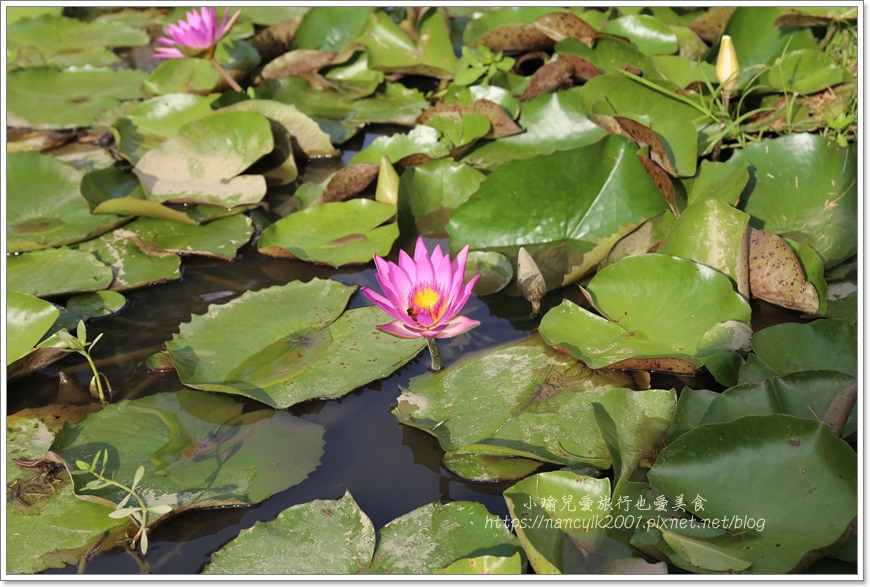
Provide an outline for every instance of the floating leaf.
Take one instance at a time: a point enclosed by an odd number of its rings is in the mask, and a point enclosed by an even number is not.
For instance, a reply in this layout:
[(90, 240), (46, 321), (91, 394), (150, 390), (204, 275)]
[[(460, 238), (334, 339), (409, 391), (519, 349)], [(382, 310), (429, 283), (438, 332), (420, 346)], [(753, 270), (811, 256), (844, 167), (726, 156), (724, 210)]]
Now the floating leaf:
[(855, 254), (857, 247), (857, 156), (854, 148), (841, 149), (831, 145), (824, 137), (808, 134), (793, 134), (783, 137), (760, 141), (736, 152), (732, 159), (748, 162), (753, 170), (753, 179), (742, 197), (742, 209), (752, 216), (751, 226), (773, 232), (811, 246), (824, 259), (826, 269)]
[(58, 248), (35, 251), (12, 256), (7, 259), (6, 285), (12, 290), (41, 297), (100, 290), (108, 287), (112, 281), (112, 271), (90, 253), (63, 247)]
[(434, 572), (435, 575), (472, 575), (476, 574), (485, 575), (522, 574), (523, 562), (521, 555), (518, 553), (508, 557), (499, 557), (488, 555), (463, 559), (457, 561), (440, 570)]
[(641, 71), (647, 76), (657, 77), (655, 67), (651, 58), (629, 42), (619, 38), (604, 35), (597, 38), (593, 48), (575, 39), (567, 39), (558, 43), (556, 47), (556, 53), (560, 55), (570, 55), (578, 57), (592, 65), (601, 72), (608, 73), (628, 68)]
[(127, 69), (114, 70), (104, 69), (79, 69), (61, 70), (57, 68), (47, 67), (43, 68), (29, 68), (11, 72), (7, 76), (7, 125), (14, 127), (23, 127), (43, 129), (70, 129), (89, 126), (102, 113), (117, 106), (121, 100), (139, 97), (139, 89), (145, 76), (143, 72)]
[(350, 164), (367, 163), (378, 165), (382, 157), (385, 156), (394, 164), (411, 155), (425, 155), (429, 158), (436, 159), (448, 156), (452, 145), (447, 141), (441, 139), (441, 132), (431, 126), (417, 125), (407, 134), (400, 133), (390, 136), (382, 136), (377, 138), (367, 147), (355, 155), (351, 160)]
[[(546, 341), (563, 349), (582, 360), (593, 369), (610, 366), (631, 358), (678, 359), (699, 366), (705, 362), (705, 357), (734, 349), (732, 338), (746, 337), (750, 315), (749, 305), (734, 289), (729, 279), (718, 271), (691, 261), (657, 254), (627, 257), (598, 272), (587, 287), (592, 301), (603, 317), (595, 315), (567, 300), (546, 314), (542, 320), (540, 331)], [(704, 340), (722, 327), (729, 336), (723, 339)], [(651, 363), (647, 368), (658, 370), (668, 365)], [(624, 287), (627, 282), (634, 284), (629, 291)]]
[(495, 252), (489, 252), (471, 251), (467, 258), (465, 279), (469, 279), (475, 275), (481, 275), (474, 287), (475, 294), (479, 296), (488, 295), (500, 291), (513, 279), (514, 274), (513, 267), (507, 257)]
[(273, 147), (272, 132), (268, 120), (258, 114), (247, 112), (225, 112), (188, 123), (180, 129), (177, 135), (146, 153), (133, 170), (139, 178), (148, 197), (162, 202), (209, 203), (228, 207), (258, 203), (266, 193), (265, 179), (258, 175), (240, 175), (257, 160), (270, 152)]
[(783, 12), (782, 7), (766, 6), (741, 6), (735, 10), (728, 20), (723, 32), (732, 37), (742, 71), (741, 80), (755, 74), (752, 65), (771, 64), (786, 51), (795, 51), (803, 49), (815, 49), (817, 42), (809, 29), (797, 30), (778, 26), (774, 23)]
[(111, 291), (101, 291), (90, 293), (77, 295), (72, 297), (67, 301), (66, 308), (68, 312), (89, 318), (109, 316), (118, 312), (123, 309), (127, 302), (126, 298), (121, 294)]
[(399, 185), (400, 219), (406, 210), (413, 218), (417, 232), (424, 236), (442, 238), (448, 236), (445, 228), (454, 209), (465, 202), (479, 187), (485, 176), (469, 165), (446, 158), (408, 168), (402, 173)]
[(335, 7), (320, 6), (311, 8), (304, 16), (297, 32), (294, 43), (294, 49), (313, 49), (321, 51), (341, 51), (348, 42), (357, 38), (366, 26), (369, 15), (376, 9), (372, 7), (344, 7), (340, 9), (340, 17)]
[(857, 264), (857, 257), (842, 264), (827, 273), (824, 278), (828, 285), (827, 294), (827, 306), (826, 317), (848, 320), (857, 323), (858, 295), (858, 288), (857, 281), (858, 277)]
[(318, 203), (328, 203), (346, 200), (362, 192), (379, 174), (379, 166), (372, 163), (355, 163), (343, 168), (330, 177), (318, 199)]
[(752, 347), (757, 356), (778, 373), (784, 375), (807, 370), (834, 370), (854, 376), (858, 374), (857, 340), (856, 325), (846, 321), (825, 319), (813, 321), (807, 324), (787, 323), (769, 327), (754, 333), (752, 340)]
[[(306, 283), (297, 282), (248, 293), (227, 304), (212, 306), (207, 314), (193, 317), (167, 345), (181, 380), (190, 387), (247, 396), (276, 407), (286, 407), (309, 399), (339, 397), (371, 381), (391, 374), (421, 351), (425, 344), (420, 340), (397, 339), (374, 329), (382, 316), (376, 307), (357, 308), (338, 318), (353, 289), (335, 282), (316, 280)], [(234, 325), (239, 321), (268, 325), (268, 328), (237, 332)], [(275, 315), (274, 307), (282, 307), (286, 310)]]
[[(138, 488), (149, 505), (169, 505), (175, 513), (193, 508), (257, 503), (280, 491), (302, 482), (318, 465), (324, 446), (322, 426), (302, 420), (283, 411), (263, 410), (242, 413), (243, 406), (231, 398), (189, 390), (182, 390), (108, 405), (101, 412), (89, 415), (81, 423), (65, 426), (51, 447), (67, 462), (91, 461), (98, 451), (108, 450), (107, 468), (117, 480), (131, 482), (139, 466), (145, 466), (145, 474)], [(77, 494), (99, 503), (119, 503), (127, 493), (113, 487), (95, 490), (86, 489), (87, 475), (75, 477)], [(286, 439), (286, 443), (275, 443), (276, 436)]]
[(531, 77), (527, 86), (520, 96), (520, 99), (524, 101), (529, 100), (543, 93), (547, 93), (556, 91), (573, 78), (574, 68), (569, 61), (561, 58), (557, 56), (535, 71)]
[(805, 49), (789, 52), (768, 69), (760, 79), (760, 83), (766, 83), (780, 91), (804, 94), (813, 94), (846, 81), (846, 72), (827, 54), (817, 49)]
[(395, 222), (386, 223), (396, 214), (396, 206), (365, 199), (354, 199), (346, 202), (335, 202), (309, 207), (289, 215), (263, 230), (258, 246), (260, 252), (272, 256), (297, 258), (307, 261), (335, 266), (369, 262), (374, 255), (387, 256), (399, 232)]
[[(511, 456), (569, 465), (582, 463), (605, 469), (610, 465), (610, 457), (596, 425), (591, 402), (600, 402), (611, 412), (619, 427), (632, 437), (626, 444), (638, 448), (645, 445), (644, 435), (657, 428), (665, 429), (675, 404), (674, 392), (657, 390), (634, 392), (622, 387), (629, 384), (630, 377), (621, 373), (603, 373), (592, 371), (573, 359), (547, 348), (537, 336), (528, 340), (503, 346), (438, 374), (428, 374), (412, 379), (409, 389), (404, 391), (394, 412), (401, 422), (423, 430), (437, 437), (445, 450), (480, 456)], [(646, 432), (627, 428), (637, 421), (645, 422)], [(483, 413), (475, 406), (488, 405)]]
[(540, 16), (535, 21), (535, 26), (546, 34), (556, 42), (569, 38), (575, 38), (585, 43), (583, 44), (591, 45), (593, 41), (598, 35), (598, 30), (579, 17), (573, 14), (564, 12), (553, 12)]
[(466, 26), (463, 32), (463, 44), (473, 47), (479, 45), (484, 45), (494, 51), (520, 51), (552, 46), (553, 40), (539, 29), (534, 26), (536, 19), (557, 10), (551, 7), (525, 6), (523, 7), (510, 7), (490, 9), (483, 13), (480, 17), (473, 20)]
[(481, 482), (492, 482), (521, 479), (533, 473), (545, 464), (539, 460), (517, 457), (507, 457), (467, 453), (460, 450), (445, 453), (442, 463), (449, 471), (465, 479)]
[(676, 219), (671, 211), (666, 211), (640, 224), (637, 228), (621, 239), (615, 244), (607, 256), (599, 266), (599, 270), (629, 256), (641, 255), (651, 252), (656, 252), (664, 239), (669, 233)]
[(32, 295), (11, 290), (6, 291), (6, 362), (7, 366), (30, 352), (42, 339), (46, 335), (59, 314), (58, 309), (52, 304)]
[[(143, 83), (143, 89), (150, 94), (157, 95), (188, 93), (206, 94), (226, 87), (226, 82), (208, 60), (197, 58), (164, 59)], [(239, 78), (260, 63), (259, 53), (247, 42), (234, 39), (228, 37), (218, 43), (214, 57), (231, 78)]]
[(286, 76), (296, 76), (305, 72), (314, 72), (330, 64), (335, 60), (337, 53), (320, 51), (309, 49), (297, 49), (282, 54), (263, 67), (260, 75), (265, 79), (279, 79)]
[(79, 186), (82, 176), (81, 172), (60, 162), (53, 157), (36, 153), (15, 153), (7, 156), (8, 167), (7, 186), (7, 251), (12, 252), (28, 251), (82, 241), (107, 231), (127, 220), (117, 216), (93, 216), (82, 198)]
[(526, 132), (498, 139), (477, 147), (464, 157), (463, 162), (485, 169), (494, 169), (508, 161), (519, 159), (527, 159), (560, 151), (569, 150), (593, 144), (607, 133), (587, 117), (578, 103), (581, 88), (574, 88), (539, 96), (523, 104), (519, 124)]
[[(786, 241), (769, 231), (751, 228), (749, 255), (749, 277), (753, 296), (771, 303), (812, 314), (820, 313), (820, 297), (814, 285), (807, 280), (798, 257)], [(822, 269), (818, 259), (818, 269)]]
[(167, 220), (150, 218), (141, 218), (115, 231), (115, 235), (132, 240), (144, 253), (156, 256), (163, 256), (167, 253), (197, 254), (231, 260), (236, 256), (238, 249), (249, 241), (253, 233), (252, 223), (249, 217), (239, 214), (200, 225), (183, 224)]
[(665, 55), (675, 53), (679, 47), (677, 36), (673, 32), (667, 25), (653, 16), (642, 14), (624, 16), (608, 21), (602, 32), (627, 38), (642, 51), (649, 55)]
[[(748, 416), (724, 423), (701, 426), (684, 434), (663, 449), (648, 476), (652, 486), (672, 501), (684, 494), (687, 509), (705, 519), (740, 519), (743, 527), (738, 529), (735, 522), (729, 529), (735, 534), (732, 545), (751, 561), (748, 573), (771, 574), (796, 571), (824, 555), (854, 522), (857, 515), (856, 453), (844, 442), (833, 436), (826, 425), (815, 421), (777, 414), (766, 416)], [(723, 462), (736, 464), (729, 468), (726, 483), (715, 472), (721, 471)], [(702, 496), (702, 508), (696, 507), (691, 500), (694, 495)]]
[(696, 200), (704, 198), (713, 198), (718, 199), (732, 206), (737, 205), (743, 190), (749, 180), (749, 173), (748, 164), (744, 161), (733, 158), (726, 162), (714, 162), (704, 159), (700, 164), (696, 177), (682, 180), (688, 194), (688, 203), (692, 204)]
[(130, 233), (124, 233), (122, 229), (101, 236), (80, 245), (79, 250), (89, 252), (110, 269), (110, 275), (115, 274), (109, 289), (121, 291), (164, 282), (180, 278), (180, 258), (177, 254), (167, 253), (157, 256), (145, 252), (129, 237)]
[(661, 212), (667, 205), (634, 153), (636, 149), (633, 143), (621, 137), (612, 136), (599, 143), (585, 147), (505, 164), (488, 176), (474, 195), (452, 213), (448, 229), (452, 243), (469, 243), (472, 249), (501, 252), (514, 259), (520, 246), (525, 246), (540, 267), (549, 288), (570, 283), (582, 277), (598, 264), (617, 240), (640, 222)]
[(707, 540), (684, 535), (662, 528), (660, 531), (665, 542), (682, 558), (689, 564), (705, 570), (720, 572), (740, 572), (749, 568), (752, 564), (748, 557), (737, 548)]

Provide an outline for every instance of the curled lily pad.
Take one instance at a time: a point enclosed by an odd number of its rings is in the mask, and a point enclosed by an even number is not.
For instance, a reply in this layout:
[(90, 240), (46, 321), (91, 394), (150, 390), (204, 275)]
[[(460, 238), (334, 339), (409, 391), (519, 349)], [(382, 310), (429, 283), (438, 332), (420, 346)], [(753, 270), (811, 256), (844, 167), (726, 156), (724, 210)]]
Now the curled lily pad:
[(143, 72), (128, 69), (114, 70), (98, 68), (94, 69), (87, 68), (64, 70), (47, 66), (46, 68), (28, 68), (9, 73), (7, 77), (7, 122), (8, 126), (47, 129), (69, 129), (89, 126), (101, 113), (118, 105), (121, 100), (137, 98), (145, 75)]
[[(825, 423), (776, 413), (765, 416), (748, 416), (724, 423), (704, 425), (687, 432), (663, 449), (648, 476), (652, 486), (666, 496), (671, 505), (682, 494), (687, 510), (704, 519), (741, 519), (743, 528), (730, 524), (727, 544), (736, 549), (752, 562), (746, 573), (783, 573), (796, 571), (824, 555), (850, 528), (857, 516), (856, 453), (846, 443), (832, 435)], [(721, 469), (723, 462), (733, 462), (726, 483), (713, 472)]]
[(244, 170), (273, 149), (273, 136), (268, 120), (258, 114), (247, 112), (225, 112), (188, 123), (181, 128), (177, 135), (149, 151), (141, 158), (134, 169), (149, 198), (163, 202), (206, 203), (222, 205), (227, 207), (258, 203), (266, 193), (265, 179), (259, 175), (243, 175)]
[[(81, 423), (65, 426), (51, 447), (72, 467), (77, 460), (90, 463), (98, 452), (108, 450), (106, 468), (118, 482), (132, 482), (137, 468), (143, 466), (146, 472), (137, 486), (149, 505), (168, 505), (176, 513), (194, 508), (257, 503), (304, 480), (319, 464), (324, 444), (322, 426), (302, 420), (286, 412), (266, 409), (243, 413), (243, 405), (228, 397), (189, 390), (181, 390), (108, 405), (101, 412), (89, 415)], [(95, 490), (85, 486), (93, 477), (76, 475), (76, 494), (91, 501), (113, 507), (128, 494), (112, 486)], [(287, 444), (273, 442), (278, 436), (287, 439)]]
[[(286, 407), (309, 399), (339, 397), (368, 382), (389, 375), (420, 352), (425, 344), (420, 340), (397, 339), (374, 329), (381, 319), (378, 308), (369, 307), (352, 310), (339, 317), (353, 289), (335, 282), (315, 279), (307, 283), (298, 282), (247, 293), (228, 304), (212, 306), (207, 314), (193, 317), (167, 345), (180, 378), (186, 385), (200, 389), (247, 396), (276, 407)], [(262, 324), (268, 327), (238, 332), (234, 325), (239, 322)], [(280, 313), (273, 308), (284, 308)]]
[[(670, 370), (665, 363), (654, 361), (661, 358), (678, 359), (696, 367), (704, 364), (706, 357), (744, 347), (741, 339), (748, 338), (750, 311), (748, 303), (735, 291), (729, 279), (717, 270), (686, 260), (658, 254), (649, 254), (625, 258), (601, 270), (587, 286), (592, 301), (603, 317), (594, 314), (568, 301), (548, 312), (542, 320), (540, 331), (546, 341), (569, 352), (593, 368), (617, 365), (622, 361), (637, 358), (652, 359), (647, 368)], [(726, 336), (710, 336), (721, 329)], [(634, 284), (629, 292), (624, 286), (627, 282)]]
[[(629, 422), (645, 421), (644, 431), (635, 428), (627, 444), (640, 455), (647, 443), (641, 437), (653, 430), (666, 428), (676, 401), (674, 392), (657, 390), (634, 392), (624, 388), (631, 380), (627, 374), (594, 372), (575, 360), (547, 348), (537, 336), (529, 340), (504, 346), (469, 360), (442, 373), (428, 374), (412, 379), (410, 386), (400, 397), (394, 413), (402, 423), (418, 428), (436, 436), (444, 449), (477, 456), (515, 457), (569, 465), (586, 464), (601, 468), (610, 467), (610, 456), (596, 424), (591, 402), (601, 402), (611, 411), (620, 428), (629, 427)], [(486, 403), (488, 409), (483, 413), (475, 407)], [(504, 468), (492, 468), (488, 474), (496, 473)]]
[(7, 248), (9, 252), (27, 251), (82, 241), (105, 232), (126, 221), (123, 217), (110, 215), (98, 216), (92, 215), (80, 192), (81, 172), (60, 162), (53, 157), (36, 153), (17, 153), (8, 155), (8, 183), (6, 228)]
[[(637, 158), (634, 144), (622, 137), (612, 136), (599, 143), (585, 147), (505, 164), (488, 176), (475, 193), (452, 213), (448, 229), (452, 243), (469, 243), (472, 249), (499, 252), (514, 258), (523, 245), (537, 262), (550, 288), (576, 281), (598, 264), (618, 239), (642, 221), (663, 211), (667, 204)], [(584, 181), (578, 185), (576, 177), (583, 177)]]
[(355, 199), (345, 202), (333, 202), (309, 207), (289, 215), (265, 229), (259, 240), (259, 251), (267, 255), (296, 258), (316, 263), (338, 266), (369, 262), (374, 254), (384, 256), (388, 254), (398, 234), (398, 225), (394, 222), (388, 222), (396, 213), (396, 206), (366, 199)]
[(52, 304), (32, 295), (11, 290), (7, 290), (6, 305), (6, 362), (7, 366), (31, 351), (36, 345), (48, 332), (59, 313), (58, 309)]
[(7, 286), (12, 290), (37, 296), (52, 296), (71, 293), (97, 291), (108, 287), (112, 282), (112, 270), (88, 252), (61, 247), (19, 254), (8, 258), (7, 263)]
[(857, 154), (854, 148), (838, 148), (832, 145), (822, 136), (807, 134), (793, 134), (785, 137), (760, 141), (736, 152), (733, 158), (751, 164), (753, 180), (742, 198), (742, 209), (752, 216), (751, 226), (773, 232), (811, 246), (823, 259), (827, 269), (855, 254), (857, 247)]

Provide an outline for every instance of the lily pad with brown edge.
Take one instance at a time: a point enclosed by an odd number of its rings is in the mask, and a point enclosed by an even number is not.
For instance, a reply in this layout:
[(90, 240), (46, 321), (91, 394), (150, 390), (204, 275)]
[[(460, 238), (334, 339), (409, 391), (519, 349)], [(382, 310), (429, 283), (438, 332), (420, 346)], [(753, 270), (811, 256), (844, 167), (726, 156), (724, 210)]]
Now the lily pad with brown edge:
[(636, 145), (621, 136), (610, 136), (600, 142), (581, 148), (506, 163), (490, 174), (468, 200), (453, 211), (447, 229), (451, 239), (451, 248), (459, 249), (459, 243), (470, 244), (472, 250), (495, 251), (515, 259), (520, 247), (525, 247), (538, 264), (549, 289), (574, 282), (588, 273), (605, 257), (617, 240), (643, 221), (666, 210), (667, 203), (635, 154)]
[(586, 44), (591, 46), (593, 42), (599, 33), (597, 29), (575, 14), (564, 12), (551, 12), (538, 17), (534, 22), (535, 26), (546, 34), (552, 39), (557, 42), (569, 38), (574, 38)]
[(839, 148), (829, 142), (825, 137), (809, 134), (793, 134), (787, 136), (759, 141), (735, 152), (733, 159), (748, 162), (752, 170), (752, 178), (741, 199), (741, 208), (752, 217), (751, 225), (797, 241), (810, 246), (822, 257), (826, 268), (831, 268), (857, 252), (857, 152), (853, 147)]
[(651, 252), (656, 252), (670, 231), (676, 219), (672, 211), (666, 211), (640, 224), (637, 228), (619, 240), (614, 246), (599, 266), (599, 270), (629, 256), (641, 255)]
[(311, 49), (295, 49), (281, 54), (264, 66), (259, 74), (265, 79), (279, 79), (286, 76), (296, 76), (303, 73), (316, 71), (332, 63), (338, 54), (334, 52), (328, 52)]
[[(293, 506), (279, 513), (276, 520), (258, 523), (220, 550), (206, 568), (205, 574), (249, 574), (253, 573), (326, 575), (331, 574), (431, 574), (451, 565), (479, 556), (516, 559), (516, 573), (521, 572), (525, 563), (517, 539), (482, 504), (464, 501), (427, 504), (390, 522), (376, 533), (368, 517), (347, 491), (339, 500), (317, 500)], [(299, 545), (290, 552), (286, 550), (287, 537)]]
[(445, 11), (436, 7), (427, 10), (417, 22), (413, 38), (391, 19), (390, 15), (383, 11), (376, 11), (369, 14), (366, 27), (356, 40), (364, 47), (368, 54), (368, 65), (373, 69), (388, 72), (429, 76), (439, 79), (452, 79), (458, 62), (451, 40), (450, 24)]
[(572, 88), (549, 94), (545, 94), (523, 103), (518, 124), (525, 132), (501, 138), (477, 146), (463, 157), (462, 161), (484, 170), (494, 170), (508, 161), (533, 158), (537, 156), (583, 147), (596, 142), (606, 135), (606, 131), (589, 119), (578, 102), (582, 88)]
[(291, 214), (265, 229), (260, 237), (258, 249), (261, 253), (273, 256), (294, 258), (335, 267), (369, 262), (374, 254), (386, 256), (390, 251), (399, 231), (396, 223), (389, 220), (396, 214), (396, 206), (366, 199), (354, 199), (344, 202), (333, 202), (309, 207)]
[[(632, 381), (628, 374), (593, 371), (574, 359), (548, 348), (539, 336), (504, 346), (471, 357), (443, 372), (412, 378), (408, 389), (403, 391), (393, 412), (401, 423), (418, 428), (436, 437), (445, 451), (477, 456), (510, 457), (567, 465), (587, 465), (604, 469), (611, 465), (610, 455), (595, 421), (592, 402), (605, 404), (620, 429), (625, 429), (627, 450), (638, 456), (653, 450), (647, 439), (656, 429), (665, 430), (677, 401), (673, 390), (632, 391), (626, 388)], [(489, 476), (511, 471), (501, 466), (488, 469)], [(481, 411), (476, 407), (485, 404), (488, 410)], [(641, 420), (645, 426), (635, 426)]]
[[(5, 572), (11, 575), (28, 575), (48, 569), (77, 564), (84, 558), (113, 530), (118, 530), (127, 525), (128, 521), (109, 518), (110, 508), (77, 499), (67, 473), (59, 463), (43, 460), (56, 435), (41, 420), (31, 417), (10, 416), (6, 420), (6, 473), (7, 495), (5, 517), (6, 531)], [(12, 459), (20, 459), (35, 464), (33, 468), (18, 467)]]
[(128, 69), (86, 68), (64, 70), (54, 67), (23, 69), (9, 73), (6, 78), (7, 103), (7, 126), (40, 129), (72, 129), (90, 126), (100, 114), (119, 105), (121, 101), (140, 97), (140, 88), (146, 74), (140, 71)]
[(133, 169), (142, 184), (148, 198), (162, 202), (215, 204), (227, 207), (258, 203), (266, 193), (266, 182), (262, 175), (245, 175), (245, 171), (259, 159), (272, 151), (274, 144), (270, 123), (264, 116), (250, 112), (224, 112), (187, 123), (179, 130), (178, 134), (146, 153)]
[[(753, 574), (774, 574), (800, 571), (854, 534), (857, 515), (857, 466), (855, 450), (833, 435), (827, 425), (818, 421), (781, 414), (747, 416), (723, 423), (702, 425), (682, 435), (662, 450), (648, 476), (651, 486), (666, 497), (671, 507), (682, 494), (685, 510), (699, 518), (729, 520), (728, 534), (720, 535), (716, 542), (735, 550), (752, 564), (741, 572)], [(735, 463), (725, 480), (713, 471), (721, 471), (723, 462)], [(727, 569), (707, 568), (721, 573)], [(702, 545), (708, 539), (698, 537)]]
[(766, 364), (778, 374), (783, 375), (809, 370), (834, 370), (856, 377), (858, 373), (858, 359), (857, 350), (858, 338), (856, 325), (848, 321), (831, 319), (819, 319), (806, 324), (786, 323), (768, 327), (755, 333), (752, 338), (752, 347), (755, 354)]
[(519, 457), (469, 453), (458, 450), (445, 453), (442, 463), (445, 468), (462, 478), (479, 482), (494, 482), (520, 479), (533, 473), (543, 466), (544, 462), (534, 459)]
[[(489, 120), (491, 127), (486, 134), (487, 138), (502, 138), (523, 132), (522, 128), (516, 124), (504, 105), (486, 98), (477, 98), (470, 104), (465, 104), (459, 101), (459, 96), (456, 96), (458, 104), (445, 101), (436, 104), (421, 114), (417, 120), (417, 124), (427, 124), (435, 117), (442, 116), (474, 114), (483, 115)], [(501, 89), (494, 86), (490, 89)], [(473, 95), (469, 90), (469, 96)], [(455, 140), (454, 143), (461, 144)]]
[(66, 247), (61, 247), (18, 254), (7, 259), (6, 284), (11, 290), (42, 297), (82, 292), (90, 292), (107, 288), (112, 283), (112, 271), (102, 263), (91, 253)]
[(79, 250), (93, 254), (101, 263), (107, 266), (112, 277), (108, 288), (115, 291), (123, 291), (149, 285), (153, 285), (180, 278), (181, 258), (174, 253), (150, 254), (146, 252), (135, 242), (128, 237), (129, 233), (120, 232), (116, 230), (81, 244)]
[(752, 274), (750, 255), (752, 254), (748, 236), (750, 216), (717, 199), (703, 198), (689, 205), (675, 222), (663, 244), (659, 248), (657, 253), (690, 259), (717, 269), (733, 280), (739, 293), (748, 299)]
[[(628, 368), (624, 361), (630, 361), (633, 368), (691, 373), (717, 355), (745, 348), (751, 333), (749, 304), (735, 291), (729, 278), (716, 270), (692, 261), (659, 254), (648, 254), (625, 258), (599, 271), (587, 286), (589, 297), (601, 316), (592, 313), (567, 300), (544, 316), (539, 328), (544, 340), (583, 361), (592, 368)], [(626, 290), (625, 283), (631, 283), (632, 287)]]
[[(184, 511), (207, 507), (254, 504), (305, 480), (319, 465), (324, 445), (324, 427), (280, 411), (265, 409), (245, 412), (242, 404), (229, 397), (185, 389), (107, 405), (101, 412), (88, 415), (80, 423), (64, 426), (51, 447), (73, 471), (77, 462), (91, 463), (96, 455), (107, 450), (106, 474), (121, 483), (131, 483), (138, 468), (143, 465), (145, 472), (137, 486), (147, 506), (169, 505), (172, 511), (151, 520), (152, 524)], [(76, 494), (83, 499), (113, 508), (128, 494), (114, 486), (97, 489), (86, 487), (95, 477), (86, 473), (74, 475)], [(286, 442), (276, 443), (274, 438), (283, 438)]]
[[(418, 354), (426, 346), (422, 339), (399, 339), (376, 330), (375, 326), (388, 319), (377, 307), (363, 307), (341, 314), (354, 288), (334, 282), (315, 279), (307, 283), (296, 282), (247, 293), (227, 304), (211, 306), (207, 314), (194, 316), (167, 345), (181, 381), (189, 387), (250, 397), (272, 406), (282, 408), (311, 399), (339, 397), (371, 381), (388, 376)], [(238, 333), (234, 325), (239, 322), (264, 324), (268, 327)], [(276, 307), (284, 308), (278, 313), (273, 312)]]
[(252, 220), (243, 213), (199, 225), (184, 224), (158, 218), (140, 218), (115, 231), (115, 235), (131, 240), (145, 253), (158, 257), (171, 253), (203, 255), (232, 261), (240, 248), (250, 240), (253, 233)]
[(105, 232), (127, 221), (124, 217), (112, 215), (93, 216), (79, 190), (83, 172), (62, 163), (51, 156), (33, 152), (23, 152), (7, 155), (7, 183), (6, 232), (7, 251), (11, 253), (41, 249), (83, 241)]
[(42, 339), (46, 335), (59, 314), (59, 310), (52, 304), (35, 296), (25, 293), (18, 292), (10, 289), (6, 293), (6, 362), (7, 366), (29, 353)]
[(559, 10), (551, 7), (525, 6), (497, 8), (486, 11), (481, 16), (470, 21), (463, 32), (463, 43), (469, 46), (484, 45), (494, 51), (518, 51), (552, 46), (554, 40), (534, 25), (537, 18)]
[(602, 73), (609, 73), (618, 71), (629, 67), (640, 71), (647, 77), (656, 78), (661, 77), (651, 57), (641, 51), (625, 39), (604, 35), (600, 35), (592, 47), (576, 39), (566, 39), (557, 43), (555, 48), (556, 54), (578, 57), (586, 61)]
[(394, 164), (408, 157), (415, 155), (425, 156), (426, 160), (443, 158), (448, 156), (452, 147), (454, 146), (452, 142), (442, 137), (442, 132), (432, 126), (418, 125), (406, 134), (400, 133), (390, 136), (382, 136), (375, 139), (364, 149), (355, 154), (349, 163), (353, 164), (362, 163), (379, 164), (382, 156), (388, 157), (389, 161)]
[(822, 263), (820, 257), (811, 249), (804, 252), (809, 268), (813, 271), (815, 280), (822, 280), (817, 287), (806, 275), (799, 256), (786, 240), (769, 231), (751, 228), (749, 251), (749, 278), (753, 297), (790, 309), (802, 311), (809, 314), (824, 314), (826, 303), (826, 290), (820, 293), (817, 288), (824, 284)]

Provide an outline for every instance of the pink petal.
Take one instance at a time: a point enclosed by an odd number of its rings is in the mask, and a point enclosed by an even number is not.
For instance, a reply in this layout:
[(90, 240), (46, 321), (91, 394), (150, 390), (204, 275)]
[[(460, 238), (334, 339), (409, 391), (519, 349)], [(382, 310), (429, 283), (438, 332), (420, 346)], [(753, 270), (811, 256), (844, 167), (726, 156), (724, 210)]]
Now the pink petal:
[(384, 275), (385, 277), (389, 277), (390, 271), (389, 264), (382, 257), (375, 255), (374, 257), (374, 261), (378, 273)]
[(479, 325), (479, 321), (470, 319), (463, 316), (458, 316), (449, 322), (444, 329), (436, 334), (436, 338), (450, 338), (463, 333)]
[(395, 265), (391, 265), (389, 278), (392, 283), (397, 296), (403, 300), (403, 307), (407, 308), (409, 298), (415, 286), (415, 282), (412, 277), (407, 274), (404, 269)]
[(423, 237), (419, 236), (416, 242), (414, 254), (414, 259), (415, 263), (419, 263), (421, 259), (425, 258), (428, 259), (429, 257), (428, 251), (427, 251)]
[(154, 58), (164, 59), (175, 58), (184, 58), (184, 54), (180, 50), (172, 48), (167, 48), (161, 47), (156, 49), (157, 52), (151, 55)]
[(398, 320), (402, 320), (402, 312), (396, 309), (388, 300), (369, 288), (365, 287), (361, 287), (361, 291), (366, 297), (390, 316)]
[(407, 296), (403, 297), (396, 291), (395, 287), (390, 280), (380, 275), (376, 275), (376, 278), (391, 306), (395, 309), (397, 314), (393, 317), (408, 323), (412, 323), (412, 319), (407, 314), (408, 307)]
[(416, 275), (416, 266), (414, 262), (408, 254), (404, 250), (400, 250), (399, 255), (399, 266), (405, 271), (407, 275)]
[(464, 272), (467, 261), (468, 252), (469, 252), (470, 245), (466, 245), (459, 253), (451, 264), (451, 268), (455, 274), (455, 272), (460, 269)]
[(432, 263), (433, 268), (437, 268), (441, 263), (444, 257), (439, 244), (435, 246), (432, 253), (430, 257), (431, 265)]
[(451, 301), (450, 305), (444, 313), (443, 320), (448, 321), (450, 320), (464, 308), (480, 275), (478, 274), (470, 279), (464, 290), (453, 299)]
[(422, 331), (413, 331), (403, 323), (398, 321), (396, 321), (382, 325), (377, 325), (376, 328), (381, 331), (398, 337), (412, 339), (424, 336)]
[(415, 250), (414, 261), (416, 265), (416, 283), (419, 285), (425, 284), (434, 285), (434, 273), (428, 253), (421, 237), (418, 240), (417, 249)]

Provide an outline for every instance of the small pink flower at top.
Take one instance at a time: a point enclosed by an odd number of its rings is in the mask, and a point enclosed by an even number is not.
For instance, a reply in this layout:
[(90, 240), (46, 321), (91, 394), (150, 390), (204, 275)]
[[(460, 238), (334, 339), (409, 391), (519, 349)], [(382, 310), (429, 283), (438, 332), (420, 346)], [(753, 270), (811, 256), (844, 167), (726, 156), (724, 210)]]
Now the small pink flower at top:
[(238, 11), (228, 20), (229, 9), (225, 10), (222, 21), (218, 27), (215, 7), (203, 7), (200, 12), (193, 10), (188, 12), (186, 18), (175, 24), (171, 24), (164, 28), (164, 32), (167, 36), (158, 38), (159, 42), (168, 46), (155, 48), (154, 58), (177, 58), (201, 56), (211, 57), (218, 42), (225, 37), (242, 11)]
[(478, 321), (458, 315), (466, 303), (479, 276), (475, 276), (463, 286), (465, 269), (469, 247), (464, 247), (453, 261), (441, 251), (440, 245), (436, 245), (430, 257), (421, 236), (417, 241), (413, 260), (405, 251), (400, 251), (398, 266), (375, 255), (374, 260), (377, 267), (377, 278), (385, 297), (364, 286), (361, 290), (367, 297), (395, 320), (387, 324), (376, 326), (379, 330), (398, 337), (409, 338), (425, 337), (429, 341), (436, 338), (449, 338), (465, 332), (479, 325)]

